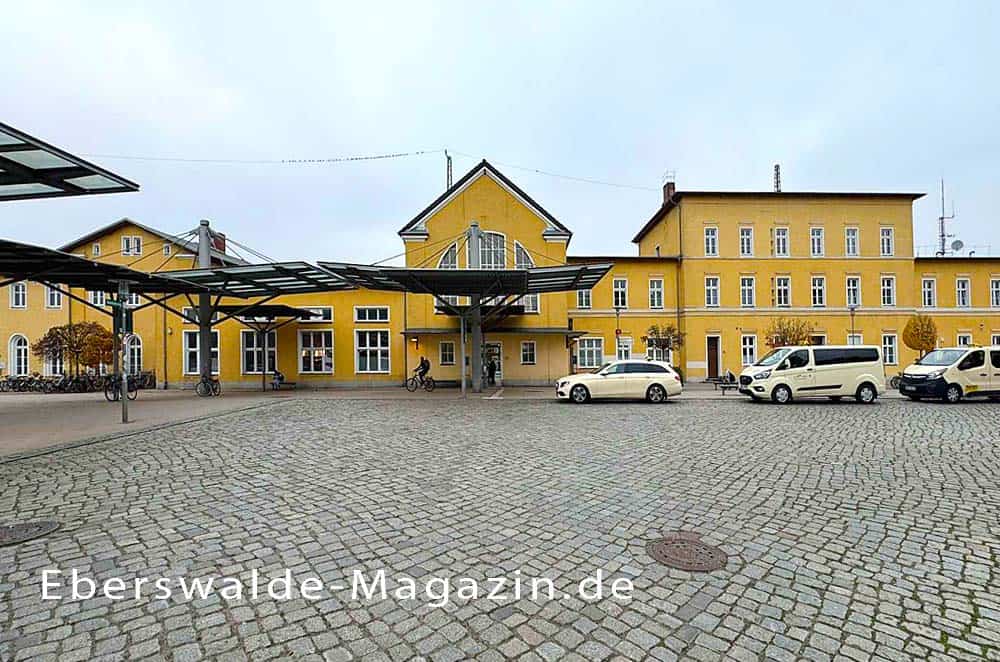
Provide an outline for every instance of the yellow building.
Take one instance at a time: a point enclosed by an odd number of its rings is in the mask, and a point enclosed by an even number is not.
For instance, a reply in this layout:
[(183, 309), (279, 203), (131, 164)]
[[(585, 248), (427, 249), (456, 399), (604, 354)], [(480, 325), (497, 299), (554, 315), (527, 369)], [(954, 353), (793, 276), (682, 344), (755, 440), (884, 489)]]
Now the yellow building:
[[(775, 317), (804, 318), (814, 327), (815, 342), (875, 344), (883, 347), (889, 366), (904, 366), (917, 355), (901, 343), (906, 320), (919, 310), (935, 318), (942, 345), (1000, 343), (1000, 258), (971, 257), (914, 258), (912, 203), (920, 195), (864, 193), (684, 192), (665, 186), (663, 202), (635, 236), (638, 256), (568, 256), (572, 232), (488, 162), (478, 164), (400, 230), (408, 268), (466, 269), (470, 263), (468, 229), (474, 221), (484, 234), (479, 255), (482, 269), (611, 262), (615, 266), (592, 290), (525, 296), (513, 310), (485, 309), (485, 350), (496, 359), (503, 384), (548, 384), (568, 371), (592, 368), (616, 357), (649, 356), (671, 360), (690, 380), (737, 371), (767, 350), (766, 330)], [(430, 295), (361, 290), (291, 295), (270, 301), (314, 310), (315, 318), (292, 322), (272, 333), (267, 342), (266, 373), (276, 368), (303, 387), (390, 385), (401, 383), (424, 355), (432, 362), (432, 375), (440, 381), (459, 381), (461, 366), (459, 323), (452, 307), (470, 303), (456, 298), (437, 303)], [(110, 326), (110, 317), (36, 283), (16, 283), (0, 294), (0, 358), (4, 374), (56, 373), (70, 370), (60, 362), (44, 362), (30, 353), (30, 345), (54, 325), (93, 319)], [(61, 249), (91, 259), (157, 271), (195, 268), (196, 245), (125, 218), (70, 242)], [(198, 327), (164, 308), (149, 306), (136, 310), (134, 326), (141, 343), (131, 355), (132, 370), (155, 371), (160, 386), (189, 387), (198, 379)], [(212, 359), (224, 388), (260, 388), (265, 355), (254, 332), (235, 318), (216, 325)], [(652, 324), (673, 324), (685, 334), (685, 344), (664, 358), (642, 340)], [(224, 235), (216, 234), (213, 262), (217, 267), (243, 264), (227, 247)], [(71, 292), (101, 308), (106, 293)], [(181, 295), (166, 302), (177, 311), (194, 304)]]

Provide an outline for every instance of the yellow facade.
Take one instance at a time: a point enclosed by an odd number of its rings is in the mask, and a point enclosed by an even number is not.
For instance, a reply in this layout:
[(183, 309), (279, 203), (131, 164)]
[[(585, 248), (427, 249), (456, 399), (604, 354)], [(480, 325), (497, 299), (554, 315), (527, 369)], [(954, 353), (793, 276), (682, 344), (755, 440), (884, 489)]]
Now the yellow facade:
[[(491, 242), (481, 253), (485, 267), (539, 267), (582, 262), (613, 262), (612, 270), (592, 291), (545, 294), (521, 301), (525, 312), (486, 321), (484, 340), (500, 360), (502, 384), (550, 384), (561, 375), (621, 356), (652, 356), (642, 339), (652, 324), (674, 324), (685, 334), (685, 344), (668, 357), (689, 379), (740, 371), (744, 361), (767, 352), (766, 329), (776, 317), (803, 318), (811, 323), (818, 342), (846, 344), (853, 329), (857, 341), (896, 349), (888, 372), (902, 368), (917, 356), (902, 343), (902, 329), (915, 311), (930, 314), (939, 326), (940, 345), (1000, 343), (1000, 258), (973, 257), (915, 258), (913, 252), (912, 194), (726, 193), (674, 192), (637, 234), (638, 256), (567, 256), (571, 232), (496, 169), (483, 161), (400, 230), (407, 267), (468, 268), (467, 229), (475, 221)], [(273, 353), (278, 370), (303, 387), (391, 385), (401, 383), (424, 355), (432, 362), (431, 374), (440, 381), (460, 380), (462, 345), (457, 318), (427, 295), (358, 290), (282, 297), (270, 302), (322, 310), (323, 317), (290, 323), (276, 331)], [(54, 325), (93, 319), (109, 326), (111, 318), (65, 296), (55, 302), (40, 283), (27, 283), (25, 299), (9, 285), (0, 295), (0, 354), (4, 373), (68, 371), (69, 366), (49, 366), (29, 353), (25, 367), (14, 339), (33, 343)], [(62, 247), (69, 252), (146, 271), (194, 268), (193, 246), (157, 230), (125, 219)], [(190, 387), (196, 380), (190, 344), (197, 327), (163, 308), (151, 306), (135, 312), (135, 331), (142, 341), (141, 369), (155, 371), (159, 385)], [(260, 359), (252, 332), (235, 318), (217, 325), (220, 378), (226, 388), (260, 388)], [(139, 237), (141, 254), (122, 255), (123, 237)], [(216, 265), (235, 264), (240, 260), (220, 249), (213, 258)], [(167, 304), (178, 310), (191, 306), (185, 297), (175, 297)]]

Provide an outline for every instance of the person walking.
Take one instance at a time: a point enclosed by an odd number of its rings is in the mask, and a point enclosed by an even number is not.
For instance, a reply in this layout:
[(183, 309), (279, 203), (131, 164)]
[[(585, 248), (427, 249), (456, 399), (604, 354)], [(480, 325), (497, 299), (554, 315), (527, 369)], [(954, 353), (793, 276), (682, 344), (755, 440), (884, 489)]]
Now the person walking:
[(487, 365), (488, 383), (491, 387), (496, 385), (496, 375), (498, 367), (495, 358), (491, 357)]

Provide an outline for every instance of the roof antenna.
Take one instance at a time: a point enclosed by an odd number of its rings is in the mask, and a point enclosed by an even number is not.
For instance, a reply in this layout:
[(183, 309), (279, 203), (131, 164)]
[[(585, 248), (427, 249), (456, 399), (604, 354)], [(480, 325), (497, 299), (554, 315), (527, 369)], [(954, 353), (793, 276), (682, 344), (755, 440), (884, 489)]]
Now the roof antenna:
[[(937, 256), (943, 256), (947, 254), (947, 239), (955, 236), (952, 234), (947, 234), (946, 227), (946, 221), (955, 218), (953, 201), (951, 215), (946, 215), (945, 210), (945, 187), (943, 177), (941, 180), (941, 214), (938, 218), (938, 232), (939, 246)], [(963, 246), (962, 242), (958, 241), (952, 243), (952, 249), (956, 251), (960, 250)]]
[(774, 166), (774, 193), (781, 193), (781, 179), (780, 164), (776, 163)]
[(443, 150), (446, 157), (446, 190), (451, 188), (453, 183), (452, 158), (449, 154), (447, 150)]

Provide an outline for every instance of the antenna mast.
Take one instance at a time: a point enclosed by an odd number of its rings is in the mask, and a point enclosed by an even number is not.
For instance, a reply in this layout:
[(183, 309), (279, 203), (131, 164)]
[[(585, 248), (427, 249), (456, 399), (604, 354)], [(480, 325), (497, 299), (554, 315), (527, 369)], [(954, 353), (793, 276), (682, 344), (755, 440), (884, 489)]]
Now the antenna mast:
[(951, 215), (946, 215), (945, 208), (945, 190), (944, 181), (942, 177), (941, 182), (941, 214), (938, 218), (939, 246), (939, 255), (943, 256), (947, 254), (947, 238), (954, 235), (948, 235), (946, 231), (946, 221), (955, 218), (953, 207)]
[(449, 154), (447, 150), (444, 151), (446, 158), (446, 189), (450, 189), (453, 183), (452, 158)]
[(774, 166), (774, 193), (781, 193), (781, 179), (780, 164), (775, 163)]

